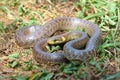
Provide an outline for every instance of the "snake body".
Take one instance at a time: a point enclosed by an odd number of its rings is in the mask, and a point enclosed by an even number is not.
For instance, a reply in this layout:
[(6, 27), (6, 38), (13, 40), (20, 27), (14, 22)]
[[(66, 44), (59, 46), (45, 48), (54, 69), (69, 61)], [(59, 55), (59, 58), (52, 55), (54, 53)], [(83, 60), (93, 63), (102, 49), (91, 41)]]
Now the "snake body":
[[(16, 33), (16, 41), (19, 45), (20, 46), (25, 47), (23, 48), (33, 47), (33, 55), (36, 61), (37, 60), (39, 62), (61, 62), (69, 60), (83, 60), (84, 57), (90, 56), (95, 53), (97, 52), (98, 47), (101, 43), (102, 39), (102, 33), (98, 26), (95, 24), (89, 21), (76, 18), (68, 17), (60, 17), (49, 21), (40, 27), (36, 26), (30, 26), (23, 28), (19, 29)], [(72, 31), (73, 30), (77, 30), (75, 29), (79, 28), (83, 30), (88, 34), (90, 38), (89, 39), (84, 36), (84, 33), (83, 36), (77, 39), (73, 40), (70, 41), (65, 44), (63, 49), (63, 53), (55, 53), (49, 54), (46, 52), (42, 50), (42, 46), (47, 42), (48, 38), (52, 35), (58, 30), (68, 30)], [(84, 46), (86, 47), (84, 49), (79, 49)], [(25, 34), (26, 32), (26, 36)], [(85, 45), (86, 43), (86, 46)]]

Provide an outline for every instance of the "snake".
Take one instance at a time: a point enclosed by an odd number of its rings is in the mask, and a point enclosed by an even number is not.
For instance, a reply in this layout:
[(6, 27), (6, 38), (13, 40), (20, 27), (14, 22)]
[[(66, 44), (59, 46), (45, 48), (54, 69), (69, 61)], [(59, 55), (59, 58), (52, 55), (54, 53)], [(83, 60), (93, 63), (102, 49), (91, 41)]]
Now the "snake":
[[(43, 25), (32, 25), (20, 28), (15, 34), (16, 43), (21, 47), (25, 48), (29, 48), (32, 47), (33, 51), (33, 56), (36, 61), (40, 63), (48, 63), (46, 62), (52, 63), (56, 63), (72, 61), (78, 61), (82, 60), (82, 61), (91, 56), (92, 56), (98, 52), (98, 48), (100, 45), (102, 41), (102, 32), (97, 24), (94, 23), (90, 21), (77, 18), (71, 17), (57, 17), (47, 22)], [(67, 33), (64, 33), (68, 36), (65, 36), (67, 37), (72, 34), (77, 33), (76, 35), (80, 34), (79, 35), (78, 37), (71, 40), (68, 40), (63, 47), (63, 51), (62, 52), (58, 52), (50, 53), (43, 50), (43, 47), (50, 42), (54, 41), (53, 45), (55, 42), (60, 42), (58, 41), (54, 40), (60, 38), (63, 40), (67, 38), (65, 38), (58, 35), (51, 37), (56, 31), (61, 30), (62, 30), (71, 31)], [(82, 49), (80, 48), (85, 47)], [(87, 37), (88, 35), (89, 37), (89, 38)], [(79, 29), (81, 30), (76, 30)], [(64, 34), (62, 35), (63, 36), (64, 36)]]

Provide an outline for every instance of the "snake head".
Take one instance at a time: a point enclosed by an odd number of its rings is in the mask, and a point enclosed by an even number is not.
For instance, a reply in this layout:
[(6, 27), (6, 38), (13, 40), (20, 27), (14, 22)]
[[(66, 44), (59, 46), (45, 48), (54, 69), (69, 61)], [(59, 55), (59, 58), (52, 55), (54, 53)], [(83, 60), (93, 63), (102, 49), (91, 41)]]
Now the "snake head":
[(46, 42), (51, 45), (52, 45), (64, 43), (66, 40), (66, 38), (64, 37), (58, 37), (56, 38), (51, 38)]

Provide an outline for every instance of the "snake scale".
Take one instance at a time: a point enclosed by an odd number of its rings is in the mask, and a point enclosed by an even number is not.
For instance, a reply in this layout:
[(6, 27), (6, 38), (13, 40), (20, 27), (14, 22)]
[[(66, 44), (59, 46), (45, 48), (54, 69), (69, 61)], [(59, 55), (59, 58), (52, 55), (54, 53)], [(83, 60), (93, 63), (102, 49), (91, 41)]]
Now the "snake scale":
[[(54, 19), (53, 19), (45, 23), (44, 25), (40, 26), (36, 25), (24, 27), (18, 30), (15, 34), (16, 43), (20, 46), (24, 48), (28, 48), (33, 47), (33, 53), (34, 59), (40, 63), (43, 62), (43, 63), (50, 62), (64, 62), (74, 60), (80, 61), (78, 60), (84, 60), (85, 57), (91, 56), (95, 53), (97, 53), (98, 47), (101, 43), (102, 39), (102, 33), (99, 27), (95, 24), (89, 21), (76, 18), (70, 17), (59, 17)], [(76, 28), (79, 28), (85, 32), (77, 31), (75, 31), (79, 34), (81, 34), (78, 39), (71, 40), (66, 43), (65, 44), (63, 48), (63, 52), (59, 52), (51, 53), (46, 52), (43, 50), (43, 46), (47, 43), (48, 40), (56, 31), (61, 30), (67, 30), (75, 32), (74, 30), (78, 29)], [(85, 47), (84, 49), (80, 49), (81, 47)], [(88, 34), (89, 38), (89, 40), (87, 36)]]

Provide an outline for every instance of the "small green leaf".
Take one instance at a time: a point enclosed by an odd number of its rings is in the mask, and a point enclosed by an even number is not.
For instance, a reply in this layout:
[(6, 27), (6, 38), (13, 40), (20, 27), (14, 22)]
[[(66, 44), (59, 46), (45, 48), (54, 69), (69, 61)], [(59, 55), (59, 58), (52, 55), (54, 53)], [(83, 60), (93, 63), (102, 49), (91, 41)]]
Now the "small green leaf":
[(62, 48), (61, 47), (57, 45), (58, 46), (45, 46), (47, 50), (47, 52), (53, 52), (58, 50)]
[(102, 64), (98, 63), (95, 65), (98, 71), (102, 71), (101, 65)]
[(43, 74), (42, 72), (41, 78), (40, 76), (39, 80), (51, 80), (51, 78), (52, 78), (54, 74), (53, 73), (49, 73), (45, 72)]
[(21, 14), (25, 12), (23, 8), (23, 5), (20, 5), (18, 8), (18, 12), (22, 13)]
[(14, 0), (11, 5), (14, 6), (18, 5), (18, 4), (20, 0)]
[(63, 72), (64, 68), (65, 68), (65, 64), (61, 64), (59, 68), (59, 71), (62, 72)]
[(11, 58), (15, 59), (19, 57), (19, 52), (14, 53), (7, 56), (10, 58)]
[(116, 49), (119, 53), (120, 52), (120, 48), (117, 47)]
[(62, 64), (59, 68), (60, 71), (68, 74), (72, 74), (73, 72), (78, 70), (79, 69), (75, 66), (76, 65), (72, 63), (67, 65)]
[(92, 65), (95, 65), (96, 63), (96, 61), (92, 59), (92, 61), (91, 59), (89, 63)]
[(79, 10), (76, 14), (77, 18), (83, 18), (84, 17), (84, 13), (83, 13), (80, 11)]
[(33, 67), (32, 60), (28, 60), (30, 61), (24, 62), (25, 66), (24, 64), (23, 69), (27, 71), (32, 69)]
[(16, 80), (28, 80), (28, 77), (20, 75), (16, 75), (18, 76), (14, 76), (12, 77)]
[(13, 68), (14, 68), (18, 65), (18, 61), (14, 60), (16, 61), (10, 62), (9, 61), (9, 66)]
[(0, 6), (0, 9), (4, 11), (5, 13), (9, 15), (11, 13), (9, 9), (7, 8), (9, 7), (4, 6)]
[(51, 52), (52, 52), (56, 51), (60, 49), (60, 46), (52, 46)]
[(64, 70), (64, 73), (68, 74), (72, 74), (73, 72), (74, 71)]
[(40, 74), (41, 73), (34, 73), (36, 74), (32, 75), (33, 76), (28, 79), (30, 80), (39, 80)]

